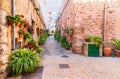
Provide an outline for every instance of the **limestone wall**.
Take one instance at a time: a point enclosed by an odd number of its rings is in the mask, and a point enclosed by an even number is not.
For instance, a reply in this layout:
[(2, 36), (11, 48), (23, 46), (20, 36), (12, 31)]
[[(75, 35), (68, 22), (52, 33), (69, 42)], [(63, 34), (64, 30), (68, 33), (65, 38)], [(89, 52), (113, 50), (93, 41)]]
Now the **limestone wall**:
[(8, 61), (8, 58), (10, 54), (11, 50), (11, 27), (7, 26), (6, 23), (6, 16), (8, 13), (11, 14), (10, 10), (11, 12), (11, 4), (10, 0), (1, 0), (0, 3), (0, 79), (4, 79), (6, 75), (5, 69)]
[[(11, 26), (9, 26), (5, 23), (7, 23), (6, 20), (6, 16), (11, 14), (12, 13), (11, 10), (11, 1), (13, 0), (0, 0), (0, 79), (5, 79), (6, 74), (5, 69), (7, 65), (9, 55), (10, 55), (12, 48), (12, 40), (13, 42), (12, 37), (13, 39), (12, 35), (13, 37), (12, 33), (13, 33), (12, 29), (13, 27)], [(24, 15), (24, 19), (27, 19), (27, 22), (28, 20), (31, 25), (32, 23), (32, 19), (35, 22), (34, 27), (34, 31), (35, 31), (34, 35), (36, 35), (36, 39), (37, 41), (39, 37), (37, 37), (36, 27), (37, 28), (41, 28), (45, 27), (43, 22), (40, 18), (40, 15), (38, 15), (35, 9), (35, 5), (32, 5), (34, 4), (30, 1), (32, 0), (15, 0), (15, 14)], [(21, 28), (18, 26), (15, 27), (16, 28), (15, 31), (16, 29), (15, 34), (15, 38), (17, 38), (18, 37), (19, 39), (18, 32), (18, 30)]]
[[(64, 28), (69, 27), (72, 25), (74, 28), (74, 34), (73, 34), (71, 42), (72, 42), (72, 50), (77, 53), (82, 53), (82, 46), (85, 37), (90, 35), (95, 36), (99, 36), (103, 37), (104, 35), (104, 41), (106, 42), (110, 42), (110, 39), (113, 38), (120, 38), (120, 34), (119, 30), (120, 26), (120, 13), (120, 1), (104, 2), (106, 3), (95, 1), (97, 2), (81, 2), (81, 0), (73, 1), (75, 0), (70, 0), (69, 3), (62, 14), (58, 22), (59, 26)], [(67, 18), (70, 17), (69, 20), (69, 22)], [(74, 18), (73, 16), (74, 14)], [(69, 42), (69, 39), (68, 40)]]

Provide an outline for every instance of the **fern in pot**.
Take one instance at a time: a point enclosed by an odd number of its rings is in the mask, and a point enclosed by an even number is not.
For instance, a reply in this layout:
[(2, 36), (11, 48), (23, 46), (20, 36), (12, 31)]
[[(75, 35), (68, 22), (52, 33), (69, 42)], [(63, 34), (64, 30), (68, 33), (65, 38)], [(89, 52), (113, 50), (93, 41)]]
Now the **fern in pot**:
[(39, 57), (35, 52), (29, 49), (19, 49), (13, 52), (12, 53), (10, 56), (10, 61), (8, 63), (7, 68), (6, 68), (9, 75), (15, 76), (20, 75), (24, 73), (26, 73), (33, 72), (38, 65), (39, 67), (41, 59)]

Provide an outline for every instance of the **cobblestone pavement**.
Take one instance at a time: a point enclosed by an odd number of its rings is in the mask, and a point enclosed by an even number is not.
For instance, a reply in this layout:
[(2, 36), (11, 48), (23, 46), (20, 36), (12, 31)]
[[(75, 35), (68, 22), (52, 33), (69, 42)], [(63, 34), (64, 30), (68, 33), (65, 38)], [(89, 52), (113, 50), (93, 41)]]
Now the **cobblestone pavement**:
[(43, 62), (44, 68), (43, 75), (42, 79), (120, 79), (120, 58), (114, 57), (89, 57), (81, 56), (77, 54), (73, 54), (71, 51), (65, 50), (62, 48), (60, 46), (54, 38), (53, 36), (50, 36), (47, 40), (45, 44), (45, 51), (46, 51)]
[(57, 43), (56, 39), (55, 41), (53, 36), (50, 36), (47, 40), (44, 46), (45, 52), (44, 58), (42, 63), (44, 67), (43, 72), (42, 74), (39, 70), (38, 71), (31, 74), (26, 76), (27, 77), (23, 77), (23, 79), (120, 79), (120, 58), (114, 57), (87, 57), (76, 54), (74, 54), (70, 51), (60, 47), (59, 43)]

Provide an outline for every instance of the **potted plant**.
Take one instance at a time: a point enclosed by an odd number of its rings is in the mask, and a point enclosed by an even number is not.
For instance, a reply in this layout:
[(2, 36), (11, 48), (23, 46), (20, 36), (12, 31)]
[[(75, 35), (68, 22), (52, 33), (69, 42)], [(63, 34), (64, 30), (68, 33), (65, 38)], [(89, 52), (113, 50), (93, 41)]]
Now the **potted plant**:
[(23, 27), (24, 27), (25, 23), (25, 20), (24, 19), (20, 19), (20, 26)]
[(16, 76), (21, 75), (27, 73), (33, 72), (36, 68), (37, 67), (39, 67), (41, 63), (41, 59), (40, 58), (37, 54), (38, 53), (36, 53), (32, 50), (24, 48), (25, 49), (20, 49), (16, 50), (13, 52), (11, 54), (9, 59), (11, 60), (9, 61), (6, 69), (9, 75), (12, 76)]
[(112, 39), (111, 45), (112, 43), (115, 53), (115, 55), (118, 57), (120, 57), (120, 40), (118, 39)]
[(104, 46), (104, 56), (108, 57), (111, 56), (112, 52), (112, 50), (109, 44), (110, 43), (106, 43)]
[(20, 22), (21, 16), (16, 14), (15, 17), (17, 22), (15, 23), (17, 27), (18, 26), (20, 25)]
[(17, 44), (19, 39), (17, 37), (16, 39), (15, 37), (15, 41)]
[(103, 39), (99, 36), (95, 36), (92, 41), (96, 46), (101, 47), (103, 44)]
[(88, 36), (85, 38), (85, 42), (91, 42), (93, 38), (93, 36)]
[(24, 34), (24, 38), (25, 40), (28, 39), (32, 39), (32, 34), (28, 32)]
[(25, 33), (21, 30), (19, 30), (18, 34), (19, 32), (19, 37), (20, 39), (23, 38), (24, 34)]
[(68, 29), (69, 31), (69, 35), (73, 35), (74, 32), (74, 28), (70, 28)]
[(12, 25), (11, 26), (16, 22), (17, 22), (15, 17), (10, 15), (6, 16), (6, 17), (8, 25)]

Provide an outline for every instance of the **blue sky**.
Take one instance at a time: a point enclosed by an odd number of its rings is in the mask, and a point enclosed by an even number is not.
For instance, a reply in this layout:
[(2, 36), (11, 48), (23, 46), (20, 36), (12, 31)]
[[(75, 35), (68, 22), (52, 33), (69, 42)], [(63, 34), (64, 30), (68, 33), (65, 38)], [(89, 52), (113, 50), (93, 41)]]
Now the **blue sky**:
[(63, 0), (40, 0), (41, 10), (44, 17), (44, 19), (46, 22), (47, 26), (49, 29), (55, 26), (56, 21), (59, 15), (60, 15), (61, 9), (63, 2), (62, 4)]

